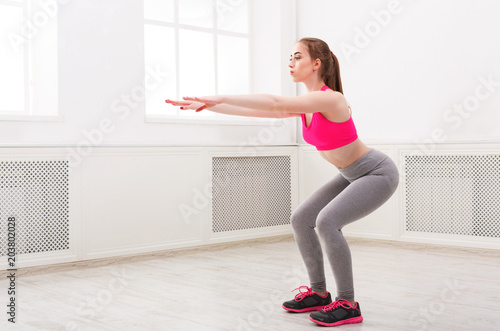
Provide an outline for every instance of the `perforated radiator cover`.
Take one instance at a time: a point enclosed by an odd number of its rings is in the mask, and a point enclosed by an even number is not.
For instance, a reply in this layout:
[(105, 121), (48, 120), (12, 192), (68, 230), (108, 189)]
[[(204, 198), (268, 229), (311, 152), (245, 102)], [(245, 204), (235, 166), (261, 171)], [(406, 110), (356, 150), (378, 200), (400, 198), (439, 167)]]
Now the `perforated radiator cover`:
[(405, 167), (405, 205), (406, 231), (449, 234), (500, 238), (500, 155), (435, 155), (417, 156), (413, 155), (404, 157)]
[(291, 213), (291, 156), (264, 156), (262, 157), (212, 157), (212, 229), (213, 233), (267, 227), (289, 224)]
[(7, 220), (10, 216), (15, 218), (15, 233), (17, 254), (23, 254), (64, 250), (69, 249), (69, 213), (68, 206), (69, 202), (68, 161), (9, 161), (0, 163), (0, 225), (0, 255), (5, 256), (7, 252)]

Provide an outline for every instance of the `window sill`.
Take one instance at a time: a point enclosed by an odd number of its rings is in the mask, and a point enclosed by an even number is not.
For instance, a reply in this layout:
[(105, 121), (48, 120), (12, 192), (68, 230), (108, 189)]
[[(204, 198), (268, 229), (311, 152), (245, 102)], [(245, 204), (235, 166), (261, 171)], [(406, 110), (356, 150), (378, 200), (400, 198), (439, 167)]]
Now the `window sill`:
[(221, 118), (204, 118), (200, 119), (183, 117), (173, 117), (157, 115), (145, 115), (145, 123), (151, 123), (174, 124), (192, 124), (215, 125), (229, 125), (252, 126), (263, 126), (283, 120), (282, 118), (275, 119), (271, 118), (254, 118), (250, 120), (241, 119)]
[(0, 113), (0, 121), (10, 121), (19, 122), (17, 121), (26, 122), (63, 122), (64, 120), (64, 116), (62, 115), (1, 115)]

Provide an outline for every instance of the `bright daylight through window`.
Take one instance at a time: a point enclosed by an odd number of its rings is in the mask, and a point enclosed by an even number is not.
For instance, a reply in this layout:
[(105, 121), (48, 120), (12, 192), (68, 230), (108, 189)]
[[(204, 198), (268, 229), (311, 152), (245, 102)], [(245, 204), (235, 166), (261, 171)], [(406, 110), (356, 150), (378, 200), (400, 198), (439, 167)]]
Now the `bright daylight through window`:
[(164, 99), (179, 99), (183, 96), (198, 96), (220, 94), (241, 94), (250, 93), (250, 65), (249, 0), (144, 0), (145, 33), (145, 69), (146, 75), (151, 72), (160, 72), (154, 84), (146, 82), (146, 115), (150, 117), (170, 119), (188, 118), (223, 119), (231, 116), (205, 111), (197, 113), (193, 111), (181, 111), (165, 103)]

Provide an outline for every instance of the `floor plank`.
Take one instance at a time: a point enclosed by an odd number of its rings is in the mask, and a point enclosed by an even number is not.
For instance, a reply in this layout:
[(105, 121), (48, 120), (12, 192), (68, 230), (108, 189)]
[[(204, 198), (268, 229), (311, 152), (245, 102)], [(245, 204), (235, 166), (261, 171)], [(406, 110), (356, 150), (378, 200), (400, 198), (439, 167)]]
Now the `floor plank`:
[[(206, 331), (235, 330), (239, 331), (268, 330), (318, 330), (318, 326), (308, 320), (308, 314), (288, 313), (281, 308), (281, 303), (293, 297), (291, 290), (301, 285), (307, 285), (307, 276), (295, 244), (292, 240), (270, 243), (252, 244), (219, 250), (198, 250), (192, 254), (136, 260), (126, 263), (35, 274), (27, 274), (18, 278), (18, 322), (15, 327), (6, 321), (5, 312), (0, 323), (0, 330), (103, 330), (193, 330)], [(367, 240), (350, 240), (355, 277), (356, 297), (361, 306), (365, 322), (355, 325), (345, 325), (336, 329), (355, 331), (362, 330), (467, 330), (500, 331), (500, 252), (484, 250), (468, 250), (434, 246), (400, 245)], [(7, 302), (7, 279), (0, 279), (1, 302)], [(333, 277), (327, 265), (327, 280), (330, 291), (335, 292)]]

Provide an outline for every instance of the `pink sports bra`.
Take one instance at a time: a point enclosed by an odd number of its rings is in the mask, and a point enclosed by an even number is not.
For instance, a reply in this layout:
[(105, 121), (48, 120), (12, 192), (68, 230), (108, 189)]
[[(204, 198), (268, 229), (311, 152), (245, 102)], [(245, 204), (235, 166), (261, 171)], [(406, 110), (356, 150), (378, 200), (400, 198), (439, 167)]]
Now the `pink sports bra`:
[[(353, 142), (358, 138), (355, 126), (351, 116), (347, 121), (338, 123), (330, 121), (324, 117), (321, 113), (317, 112), (318, 113), (313, 113), (311, 121), (307, 127), (306, 124), (305, 114), (301, 114), (303, 130), (303, 137), (306, 142), (316, 147), (318, 151), (332, 150), (346, 145)], [(325, 85), (321, 90), (322, 91), (329, 89), (329, 87)]]

